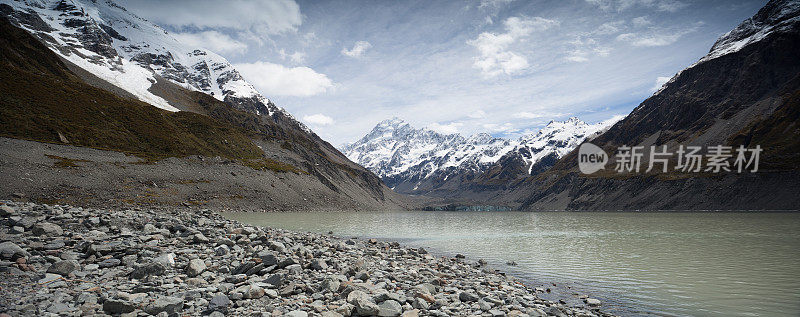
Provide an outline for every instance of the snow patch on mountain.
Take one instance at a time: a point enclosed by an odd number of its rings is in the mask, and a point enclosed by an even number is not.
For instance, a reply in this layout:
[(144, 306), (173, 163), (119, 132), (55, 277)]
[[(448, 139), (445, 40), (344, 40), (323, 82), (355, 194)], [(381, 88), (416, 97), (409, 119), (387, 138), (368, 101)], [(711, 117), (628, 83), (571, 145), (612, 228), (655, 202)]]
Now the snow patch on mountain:
[(768, 3), (753, 16), (745, 20), (735, 28), (720, 37), (711, 48), (708, 54), (703, 57), (695, 63), (683, 70), (677, 73), (657, 91), (653, 95), (658, 95), (678, 78), (682, 72), (704, 62), (737, 52), (750, 45), (761, 41), (771, 34), (790, 30), (794, 28), (796, 24), (800, 23), (800, 0), (773, 0)]
[(394, 118), (380, 122), (370, 132), (357, 142), (343, 145), (342, 152), (351, 160), (360, 164), (382, 178), (396, 176), (413, 177), (424, 179), (437, 173), (445, 173), (444, 180), (451, 175), (445, 171), (484, 171), (493, 164), (497, 163), (503, 156), (520, 153), (528, 166), (528, 173), (532, 165), (553, 152), (559, 157), (565, 155), (587, 138), (597, 135), (621, 119), (622, 115), (596, 124), (588, 124), (574, 117), (564, 121), (552, 121), (537, 133), (524, 136), (516, 140), (497, 138), (485, 133), (479, 133), (466, 138), (458, 134), (442, 134), (426, 128), (416, 129), (399, 118)]
[(793, 24), (800, 22), (800, 1), (796, 0), (785, 0), (781, 1), (772, 1), (764, 7), (754, 16), (745, 20), (741, 24), (718, 39), (712, 47), (709, 53), (699, 61), (701, 62), (720, 57), (740, 50), (748, 45), (762, 40), (770, 34), (777, 31), (785, 31), (791, 28)]
[(10, 14), (20, 26), (43, 40), (53, 51), (69, 61), (105, 80), (129, 92), (141, 100), (163, 109), (174, 111), (179, 111), (162, 98), (153, 94), (150, 90), (158, 75), (185, 88), (206, 93), (221, 101), (242, 100), (247, 103), (260, 103), (265, 106), (244, 109), (257, 113), (271, 116), (277, 110), (292, 118), (284, 110), (276, 106), (263, 96), (224, 58), (208, 50), (190, 47), (182, 43), (162, 28), (130, 12), (113, 2), (106, 0), (28, 0), (24, 1), (0, 0), (0, 4), (9, 6), (14, 9)]

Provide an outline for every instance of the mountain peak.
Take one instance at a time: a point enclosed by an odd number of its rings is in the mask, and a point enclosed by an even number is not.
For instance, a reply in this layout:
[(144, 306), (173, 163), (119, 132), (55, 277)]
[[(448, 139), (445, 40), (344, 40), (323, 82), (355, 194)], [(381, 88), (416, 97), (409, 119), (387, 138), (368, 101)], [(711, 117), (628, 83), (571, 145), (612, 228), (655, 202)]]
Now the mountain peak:
[(424, 190), (417, 187), (419, 182), (428, 181), (439, 184), (460, 173), (482, 173), (496, 164), (506, 155), (524, 155), (517, 160), (512, 160), (526, 165), (521, 169), (530, 171), (530, 166), (547, 156), (562, 156), (574, 148), (588, 136), (605, 127), (601, 124), (590, 125), (576, 117), (571, 117), (564, 121), (553, 121), (538, 132), (517, 140), (509, 140), (495, 137), (487, 133), (477, 133), (466, 138), (458, 134), (442, 134), (426, 128), (417, 129), (397, 118), (382, 121), (368, 134), (358, 141), (343, 147), (342, 152), (352, 160), (371, 170), (380, 177), (391, 187), (401, 191), (413, 191)]
[(740, 50), (746, 46), (762, 40), (768, 35), (776, 31), (783, 31), (790, 28), (794, 25), (800, 23), (800, 1), (796, 0), (771, 0), (753, 16), (744, 21), (735, 28), (719, 38), (712, 47), (707, 55), (699, 61), (702, 62), (735, 52)]
[(378, 123), (376, 126), (390, 127), (396, 127), (407, 123), (404, 120), (396, 116), (389, 119), (384, 120)]

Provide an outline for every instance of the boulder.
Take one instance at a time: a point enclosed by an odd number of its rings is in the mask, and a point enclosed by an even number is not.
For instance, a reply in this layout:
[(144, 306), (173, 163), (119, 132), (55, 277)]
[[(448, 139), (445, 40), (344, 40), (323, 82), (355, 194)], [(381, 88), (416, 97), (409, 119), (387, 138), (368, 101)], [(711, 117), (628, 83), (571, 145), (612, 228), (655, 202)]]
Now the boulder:
[(142, 279), (149, 276), (158, 276), (163, 275), (166, 271), (166, 267), (159, 263), (149, 263), (136, 267), (128, 276), (133, 279)]
[(103, 310), (108, 313), (113, 315), (122, 314), (133, 312), (136, 308), (135, 305), (127, 301), (119, 299), (107, 299), (103, 304)]
[(466, 292), (461, 292), (459, 295), (459, 300), (463, 302), (474, 302), (479, 300), (477, 299), (479, 299), (477, 295)]
[(144, 311), (152, 315), (156, 315), (162, 312), (166, 312), (167, 314), (172, 315), (176, 314), (183, 310), (183, 302), (184, 302), (182, 298), (167, 296), (163, 296), (158, 298), (147, 306)]
[(380, 309), (364, 291), (356, 290), (349, 293), (347, 297), (347, 302), (355, 307), (355, 311), (358, 315), (365, 316), (374, 316), (378, 314)]
[(397, 301), (391, 300), (387, 300), (378, 305), (379, 309), (378, 316), (389, 317), (399, 316), (403, 313), (402, 307)]
[(61, 227), (55, 224), (47, 222), (42, 222), (34, 225), (32, 231), (33, 234), (38, 235), (47, 235), (51, 236), (62, 235), (63, 231)]
[(72, 272), (79, 269), (81, 265), (77, 261), (71, 260), (63, 260), (54, 263), (48, 268), (47, 273), (58, 274), (62, 276), (67, 276)]
[(213, 296), (209, 302), (208, 308), (214, 311), (218, 311), (216, 310), (222, 311), (226, 310), (230, 303), (231, 302), (227, 295), (222, 294), (218, 294), (218, 295)]
[(16, 244), (10, 241), (0, 243), (0, 257), (6, 259), (14, 259), (23, 257), (26, 258), (30, 256), (30, 254)]
[(186, 274), (191, 277), (194, 277), (202, 273), (206, 268), (206, 266), (203, 260), (199, 259), (193, 259), (189, 261), (189, 263), (186, 268)]

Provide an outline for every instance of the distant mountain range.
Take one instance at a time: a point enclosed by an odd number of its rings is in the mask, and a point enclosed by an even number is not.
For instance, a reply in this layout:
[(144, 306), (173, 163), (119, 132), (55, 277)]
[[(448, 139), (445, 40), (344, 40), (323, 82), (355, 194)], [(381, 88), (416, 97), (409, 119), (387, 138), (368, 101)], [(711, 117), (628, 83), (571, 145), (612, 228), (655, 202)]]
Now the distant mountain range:
[(448, 182), (452, 182), (466, 175), (480, 175), (494, 168), (516, 171), (514, 176), (526, 176), (540, 172), (588, 138), (598, 135), (622, 117), (618, 117), (595, 124), (588, 124), (573, 116), (565, 121), (552, 121), (539, 131), (513, 140), (493, 137), (485, 133), (480, 133), (467, 137), (457, 134), (442, 134), (426, 128), (416, 129), (398, 117), (380, 122), (366, 135), (356, 142), (344, 145), (342, 150), (348, 158), (374, 172), (390, 187), (399, 192), (411, 194), (434, 194), (443, 189)]

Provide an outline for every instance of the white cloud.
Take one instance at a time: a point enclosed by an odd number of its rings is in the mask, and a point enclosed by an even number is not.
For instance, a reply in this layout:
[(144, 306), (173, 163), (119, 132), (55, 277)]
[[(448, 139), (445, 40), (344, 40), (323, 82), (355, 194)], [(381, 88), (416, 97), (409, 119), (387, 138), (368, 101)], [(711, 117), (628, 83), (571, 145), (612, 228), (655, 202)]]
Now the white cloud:
[(357, 41), (354, 45), (352, 49), (349, 50), (345, 48), (342, 49), (341, 53), (344, 55), (351, 57), (357, 58), (362, 56), (366, 50), (367, 50), (373, 46), (368, 42), (366, 41)]
[(521, 112), (513, 113), (513, 117), (519, 119), (531, 119), (546, 118), (550, 118), (565, 117), (571, 115), (570, 113), (547, 112), (538, 112), (536, 113), (532, 112), (525, 111)]
[(313, 125), (318, 125), (322, 126), (334, 124), (334, 120), (330, 117), (322, 114), (312, 114), (314, 115), (303, 116), (303, 121)]
[(478, 110), (468, 114), (469, 119), (470, 118), (477, 119), (483, 118), (486, 116), (486, 112), (482, 110)]
[(279, 52), (278, 52), (282, 59), (286, 60), (287, 59), (291, 61), (292, 63), (299, 64), (305, 63), (306, 54), (303, 52), (297, 51), (291, 54), (286, 53), (285, 49), (280, 49)]
[(205, 31), (197, 33), (173, 33), (172, 35), (181, 42), (192, 47), (202, 47), (210, 50), (216, 53), (221, 54), (238, 53), (240, 54), (246, 51), (247, 45), (234, 39), (227, 35), (216, 31)]
[(537, 17), (530, 18), (510, 17), (504, 21), (506, 33), (496, 33), (484, 32), (479, 34), (477, 38), (467, 41), (468, 44), (478, 49), (480, 56), (475, 59), (474, 67), (479, 68), (485, 76), (491, 77), (503, 74), (511, 75), (525, 69), (529, 66), (527, 59), (514, 52), (508, 50), (510, 45), (514, 44), (518, 40), (529, 35), (535, 31), (545, 30), (553, 26), (558, 25), (558, 21)]
[(642, 34), (634, 33), (629, 33), (621, 34), (615, 38), (619, 41), (627, 42), (634, 46), (641, 47), (649, 47), (666, 46), (675, 43), (678, 39), (686, 33), (684, 32), (677, 32), (679, 33), (665, 31), (661, 33)]
[(487, 131), (491, 133), (495, 133), (499, 132), (506, 133), (511, 133), (519, 131), (510, 123), (497, 124), (495, 123), (487, 123), (482, 125), (483, 128)]
[(179, 27), (189, 26), (201, 29), (214, 28), (225, 28), (264, 34), (276, 34), (289, 31), (295, 31), (302, 22), (302, 17), (299, 6), (294, 0), (229, 0), (225, 1), (211, 0), (123, 0), (123, 5), (134, 12), (161, 25), (169, 25)]
[(608, 11), (614, 10), (617, 11), (624, 11), (636, 7), (642, 7), (654, 9), (658, 11), (675, 12), (687, 6), (687, 4), (683, 2), (675, 0), (586, 0), (586, 2), (597, 6), (603, 10)]
[(591, 38), (583, 38), (579, 37), (569, 43), (575, 48), (567, 52), (566, 60), (573, 62), (585, 62), (589, 61), (589, 58), (595, 56), (599, 56), (603, 57), (608, 56), (610, 52), (610, 48), (600, 46), (597, 41)]
[(659, 76), (656, 80), (654, 85), (651, 89), (652, 92), (655, 92), (661, 89), (662, 86), (668, 82), (671, 78), (672, 77), (663, 77)]
[(497, 8), (505, 5), (515, 0), (481, 0), (479, 5), (478, 8)]
[(463, 123), (459, 122), (454, 122), (447, 124), (442, 124), (436, 123), (434, 122), (428, 126), (428, 129), (444, 134), (450, 134), (459, 133), (459, 129), (463, 126)]
[(600, 25), (593, 33), (600, 35), (606, 35), (615, 34), (619, 32), (624, 26), (624, 21), (616, 21), (612, 22), (607, 22)]
[(544, 115), (535, 113), (529, 112), (519, 112), (512, 115), (516, 118), (523, 119), (532, 119), (539, 118), (544, 117), (542, 116)]
[(282, 65), (259, 61), (254, 63), (245, 63), (235, 64), (234, 67), (241, 72), (245, 79), (251, 83), (262, 93), (268, 96), (272, 95), (281, 96), (310, 96), (322, 93), (334, 86), (333, 83), (325, 74), (321, 74), (308, 67), (286, 67)]
[(643, 27), (652, 24), (652, 22), (645, 16), (641, 16), (639, 17), (633, 18), (631, 22), (633, 23), (634, 27)]

